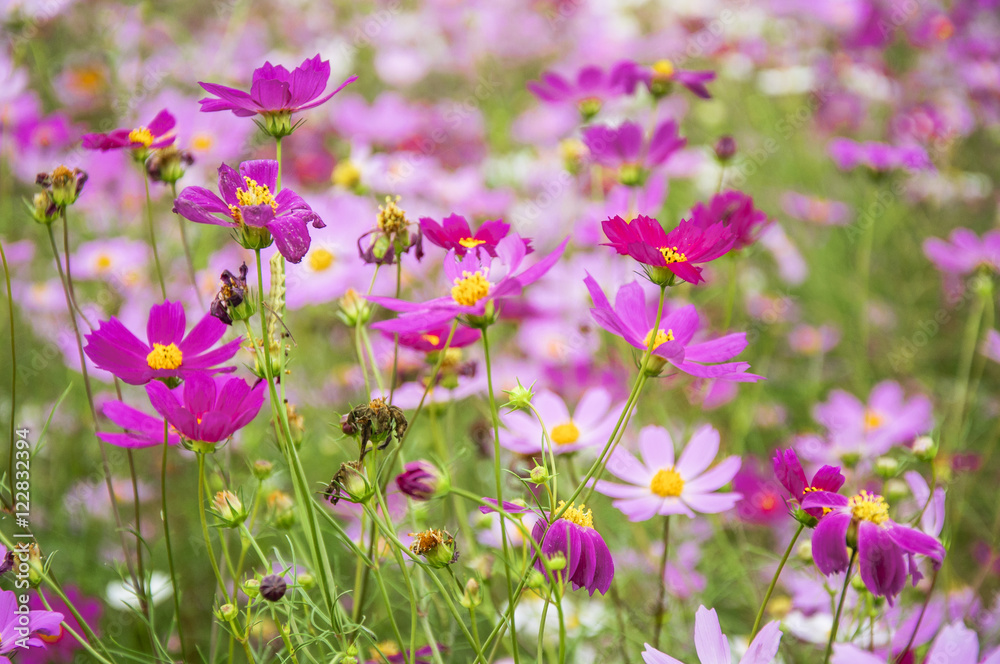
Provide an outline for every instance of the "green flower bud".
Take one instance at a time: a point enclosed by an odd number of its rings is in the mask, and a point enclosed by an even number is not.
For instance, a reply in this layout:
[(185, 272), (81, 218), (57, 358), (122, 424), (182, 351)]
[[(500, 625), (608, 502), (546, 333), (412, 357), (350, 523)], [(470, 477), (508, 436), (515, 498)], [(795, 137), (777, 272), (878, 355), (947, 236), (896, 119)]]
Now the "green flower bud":
[(239, 614), (239, 609), (234, 605), (230, 603), (221, 605), (215, 614), (219, 617), (218, 618), (226, 622), (234, 621)]
[(248, 513), (238, 496), (231, 491), (225, 490), (216, 493), (213, 503), (213, 512), (222, 520), (224, 527), (237, 528), (246, 520)]
[(260, 459), (255, 461), (252, 467), (252, 472), (257, 479), (261, 481), (265, 480), (272, 475), (274, 465), (269, 461)]
[(530, 410), (534, 395), (533, 388), (534, 383), (525, 388), (517, 378), (517, 386), (509, 390), (504, 390), (509, 398), (507, 403), (503, 404), (504, 408)]
[(891, 457), (884, 456), (876, 459), (875, 464), (875, 472), (884, 479), (889, 479), (898, 475), (900, 468), (899, 462), (895, 459)]
[(418, 533), (410, 533), (414, 538), (410, 548), (413, 553), (424, 557), (429, 566), (437, 568), (443, 568), (457, 561), (458, 553), (453, 536), (445, 531), (432, 529)]
[(259, 596), (260, 582), (258, 579), (248, 579), (241, 585), (244, 592), (248, 597), (253, 598)]
[(913, 442), (912, 451), (916, 458), (924, 462), (930, 463), (936, 458), (938, 450), (938, 446), (930, 436), (920, 436)]
[(475, 578), (471, 578), (466, 582), (464, 591), (458, 602), (466, 609), (471, 609), (479, 606), (482, 602), (479, 583)]

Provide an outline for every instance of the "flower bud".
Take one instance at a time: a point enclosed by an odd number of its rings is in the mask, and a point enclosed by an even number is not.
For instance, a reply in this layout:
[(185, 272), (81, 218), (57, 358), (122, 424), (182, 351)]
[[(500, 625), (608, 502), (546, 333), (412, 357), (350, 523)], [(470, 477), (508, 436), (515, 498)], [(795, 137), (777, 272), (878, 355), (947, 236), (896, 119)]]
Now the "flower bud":
[(929, 463), (934, 460), (937, 454), (938, 447), (934, 440), (929, 436), (922, 436), (913, 441), (912, 450), (915, 457), (922, 461)]
[(294, 507), (294, 503), (289, 495), (284, 492), (279, 490), (274, 490), (267, 497), (267, 501), (272, 521), (277, 528), (288, 529), (292, 527), (296, 521), (296, 516)]
[(44, 572), (44, 561), (39, 547), (37, 543), (33, 542), (28, 546), (28, 579), (31, 586), (34, 587), (40, 583)]
[(77, 199), (88, 177), (87, 173), (77, 168), (71, 170), (64, 165), (60, 165), (50, 174), (39, 174), (36, 179), (37, 183), (51, 190), (53, 200), (58, 207), (64, 208), (74, 203)]
[(414, 539), (409, 549), (414, 553), (424, 557), (428, 565), (437, 568), (443, 568), (457, 561), (458, 553), (453, 536), (445, 531), (432, 529), (418, 533), (409, 533)]
[(530, 472), (529, 481), (539, 485), (547, 483), (552, 477), (548, 470), (543, 466), (536, 465)]
[(261, 459), (255, 461), (252, 467), (253, 475), (260, 481), (266, 480), (273, 473), (273, 464), (269, 461)]
[(532, 568), (528, 573), (528, 577), (526, 581), (526, 587), (536, 591), (539, 591), (549, 586), (544, 575), (536, 569)]
[(443, 472), (431, 463), (423, 460), (417, 460), (406, 464), (403, 471), (394, 479), (401, 492), (413, 499), (423, 501), (446, 494), (450, 488), (450, 484)]
[(336, 315), (349, 327), (353, 327), (367, 323), (370, 319), (372, 314), (372, 309), (369, 303), (362, 297), (353, 288), (349, 288), (345, 294), (338, 302), (340, 308)]
[(315, 577), (309, 573), (303, 572), (297, 576), (296, 581), (301, 588), (307, 591), (315, 587), (316, 583)]
[(233, 621), (239, 614), (239, 608), (230, 603), (221, 605), (215, 614), (222, 620), (228, 622)]
[(271, 574), (266, 576), (261, 580), (259, 590), (262, 597), (271, 602), (278, 602), (285, 594), (287, 589), (287, 585), (285, 581), (281, 576), (275, 574)]
[(625, 164), (619, 170), (618, 176), (619, 182), (623, 185), (631, 187), (638, 187), (644, 184), (649, 173), (640, 166), (635, 164)]
[(324, 493), (328, 501), (334, 505), (342, 498), (355, 503), (365, 503), (374, 495), (374, 487), (367, 477), (367, 472), (362, 462), (355, 461), (342, 463), (339, 471), (335, 474)]
[(737, 146), (733, 137), (729, 135), (725, 135), (720, 137), (714, 147), (714, 151), (717, 159), (724, 164), (731, 160), (735, 155), (737, 151)]
[(251, 598), (257, 597), (260, 593), (260, 580), (256, 579), (247, 579), (242, 585), (242, 589), (247, 596)]
[(144, 164), (151, 181), (171, 184), (177, 182), (184, 174), (187, 168), (194, 163), (194, 158), (189, 151), (179, 149), (174, 144), (154, 151)]
[(567, 138), (560, 142), (558, 148), (564, 166), (569, 173), (576, 174), (582, 170), (587, 154), (587, 149), (584, 143), (578, 138)]
[(504, 390), (510, 399), (502, 407), (513, 409), (517, 409), (530, 410), (534, 394), (532, 390), (534, 383), (525, 388), (517, 378), (517, 385), (510, 390)]
[(802, 562), (812, 562), (813, 558), (812, 553), (812, 544), (810, 540), (806, 540), (801, 542), (800, 542), (796, 548), (795, 556)]
[(298, 411), (296, 406), (286, 400), (285, 404), (287, 416), (292, 442), (296, 448), (299, 448), (304, 437), (305, 429), (305, 423), (304, 416)]
[(549, 570), (556, 572), (565, 569), (567, 565), (567, 560), (564, 553), (558, 551), (548, 556), (547, 565)]
[(471, 609), (479, 606), (482, 602), (479, 583), (475, 578), (471, 578), (466, 582), (464, 591), (462, 595), (459, 599), (460, 604), (467, 609)]
[(213, 503), (213, 511), (223, 522), (226, 527), (235, 528), (244, 522), (248, 515), (247, 511), (238, 496), (231, 491), (225, 490), (216, 493)]
[(35, 193), (31, 202), (25, 200), (25, 205), (28, 210), (31, 217), (38, 223), (48, 225), (55, 221), (59, 215), (59, 209), (52, 197), (51, 192), (47, 190)]
[(900, 468), (899, 462), (894, 458), (886, 456), (883, 456), (876, 459), (874, 466), (875, 473), (884, 479), (889, 479), (898, 475)]

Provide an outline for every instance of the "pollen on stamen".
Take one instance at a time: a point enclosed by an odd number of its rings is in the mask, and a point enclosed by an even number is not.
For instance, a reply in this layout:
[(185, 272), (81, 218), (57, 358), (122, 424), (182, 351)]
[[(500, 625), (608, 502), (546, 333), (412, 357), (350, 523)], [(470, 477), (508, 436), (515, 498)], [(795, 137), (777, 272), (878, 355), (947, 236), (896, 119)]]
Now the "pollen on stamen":
[(485, 244), (485, 240), (481, 240), (469, 237), (471, 238), (463, 238), (459, 240), (459, 244), (464, 247), (468, 249), (474, 248), (480, 245)]
[(653, 332), (652, 328), (647, 334), (644, 340), (644, 346), (649, 347), (651, 341), (653, 341), (653, 348), (654, 350), (664, 343), (675, 340), (672, 329), (668, 329), (665, 333), (662, 329), (656, 331), (655, 340), (653, 337)]
[(130, 143), (138, 143), (147, 148), (150, 147), (154, 139), (150, 130), (145, 127), (139, 127), (130, 131), (128, 136)]
[(659, 250), (665, 260), (666, 264), (670, 264), (680, 262), (685, 262), (688, 260), (685, 254), (677, 250), (679, 249), (676, 246), (672, 247), (660, 247)]
[[(244, 176), (245, 187), (237, 190), (236, 195), (240, 206), (254, 206), (267, 204), (276, 210), (278, 205), (272, 194), (266, 185), (261, 185), (249, 177)], [(230, 206), (231, 211), (234, 206)]]
[[(572, 502), (562, 515), (561, 518), (582, 527), (589, 528), (594, 528), (592, 511), (585, 508), (585, 504), (581, 504), (578, 508)], [(562, 510), (565, 505), (565, 501), (559, 501), (556, 511)]]
[(182, 351), (173, 343), (166, 345), (154, 343), (153, 349), (147, 356), (147, 363), (150, 368), (156, 370), (171, 370), (176, 369), (181, 366), (183, 358)]
[(473, 273), (466, 271), (462, 271), (462, 277), (454, 280), (454, 285), (451, 290), (451, 294), (454, 301), (459, 304), (465, 306), (472, 306), (489, 294), (490, 283), (480, 271)]
[(681, 495), (683, 491), (685, 482), (678, 472), (672, 466), (671, 468), (658, 470), (650, 482), (650, 491), (655, 494), (662, 497), (677, 497)]
[(858, 520), (867, 521), (880, 525), (889, 519), (889, 505), (881, 495), (870, 493), (865, 490), (861, 490), (861, 492), (849, 499), (848, 507), (850, 508), (853, 518)]

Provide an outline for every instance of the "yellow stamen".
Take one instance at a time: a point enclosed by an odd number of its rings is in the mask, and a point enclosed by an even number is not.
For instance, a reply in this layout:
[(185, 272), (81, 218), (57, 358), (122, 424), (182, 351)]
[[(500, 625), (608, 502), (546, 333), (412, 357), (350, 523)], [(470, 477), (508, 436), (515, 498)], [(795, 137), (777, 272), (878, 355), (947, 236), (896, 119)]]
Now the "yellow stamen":
[(432, 345), (437, 346), (440, 342), (440, 337), (436, 335), (430, 334), (423, 334), (422, 337), (423, 339)]
[(664, 343), (675, 340), (672, 329), (668, 329), (665, 333), (662, 329), (656, 331), (655, 338), (653, 340), (653, 330), (651, 329), (647, 334), (643, 342), (644, 346), (648, 348), (652, 340), (654, 350)]
[(171, 370), (176, 369), (181, 366), (183, 357), (182, 353), (178, 347), (173, 343), (166, 345), (154, 343), (153, 349), (147, 356), (147, 364), (152, 369), (161, 370), (166, 369)]
[(682, 494), (685, 482), (678, 472), (672, 467), (668, 469), (661, 469), (657, 471), (650, 483), (650, 490), (655, 494), (662, 497), (676, 497)]
[(199, 133), (194, 136), (191, 141), (191, 149), (199, 151), (208, 151), (214, 144), (214, 140), (212, 136), (206, 133)]
[(580, 433), (578, 427), (571, 421), (557, 425), (552, 428), (550, 435), (551, 441), (559, 445), (574, 444), (579, 438)]
[(101, 271), (107, 270), (112, 264), (111, 258), (106, 254), (102, 254), (98, 256), (96, 263), (98, 270)]
[(654, 63), (651, 68), (656, 76), (667, 79), (672, 78), (675, 72), (675, 67), (671, 61), (666, 59), (662, 59)]
[[(804, 487), (804, 492), (807, 493), (815, 492), (819, 491), (823, 491), (823, 489), (816, 487), (810, 486)], [(822, 510), (824, 515), (832, 512), (832, 508), (824, 507)]]
[(150, 147), (154, 139), (150, 130), (145, 127), (139, 127), (130, 131), (128, 136), (130, 143), (139, 143), (147, 148)]
[(322, 248), (314, 248), (309, 254), (308, 260), (310, 268), (316, 272), (321, 272), (326, 270), (334, 263), (335, 257), (333, 253), (326, 249)]
[(236, 195), (240, 206), (251, 206), (268, 204), (275, 210), (278, 204), (266, 185), (260, 185), (254, 180), (247, 176), (244, 176), (245, 188), (237, 189)]
[(685, 262), (688, 260), (685, 254), (678, 251), (678, 249), (675, 245), (674, 247), (660, 247), (659, 250), (663, 256), (666, 263), (668, 264), (680, 262)]
[(879, 495), (869, 493), (863, 489), (860, 493), (850, 498), (848, 505), (851, 510), (853, 518), (857, 520), (868, 521), (880, 525), (889, 519), (888, 509), (890, 508), (884, 498)]
[[(585, 509), (584, 503), (577, 507), (572, 504), (566, 509), (561, 518), (569, 521), (579, 526), (589, 528), (593, 528), (593, 520), (592, 511)], [(560, 501), (556, 510), (562, 510), (566, 501)]]
[(451, 293), (453, 300), (457, 303), (464, 306), (472, 306), (488, 295), (490, 284), (481, 271), (471, 273), (467, 271), (462, 271), (462, 278), (455, 278)]
[(884, 418), (880, 412), (870, 409), (866, 409), (864, 419), (864, 431), (869, 432), (878, 428), (883, 424)]
[(485, 240), (481, 240), (472, 238), (464, 238), (459, 240), (459, 244), (464, 247), (468, 249), (474, 248), (480, 245), (485, 244)]

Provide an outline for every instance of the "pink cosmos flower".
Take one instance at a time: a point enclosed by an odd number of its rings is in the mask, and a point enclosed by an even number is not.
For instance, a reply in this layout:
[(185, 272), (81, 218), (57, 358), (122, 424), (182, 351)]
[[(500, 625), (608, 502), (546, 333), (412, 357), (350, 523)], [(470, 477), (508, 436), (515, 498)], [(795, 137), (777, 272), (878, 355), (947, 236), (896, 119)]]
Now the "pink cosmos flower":
[(654, 341), (653, 355), (663, 359), (679, 370), (693, 376), (740, 382), (755, 382), (762, 377), (746, 372), (751, 366), (745, 362), (727, 362), (746, 348), (746, 333), (733, 333), (710, 341), (692, 342), (699, 325), (699, 317), (694, 305), (687, 305), (666, 313), (660, 320), (660, 330), (652, 330), (655, 319), (651, 315), (642, 287), (636, 282), (630, 282), (619, 289), (613, 308), (595, 279), (588, 274), (585, 282), (595, 305), (590, 311), (597, 323), (604, 329), (623, 338), (632, 346), (643, 351)]
[(949, 275), (963, 276), (982, 268), (995, 272), (1000, 271), (1000, 230), (989, 230), (980, 237), (970, 230), (962, 227), (952, 230), (948, 241), (938, 238), (927, 238), (923, 245), (924, 253), (939, 270)]
[(392, 311), (401, 312), (403, 316), (374, 324), (373, 328), (391, 332), (424, 332), (447, 324), (457, 317), (489, 317), (497, 313), (497, 304), (504, 299), (518, 296), (524, 287), (540, 279), (555, 263), (565, 250), (568, 237), (552, 253), (528, 268), (520, 269), (527, 252), (525, 242), (515, 233), (506, 237), (497, 244), (497, 258), (468, 254), (456, 261), (456, 251), (450, 250), (444, 260), (444, 273), (453, 284), (450, 295), (419, 303), (414, 303), (387, 297), (369, 297), (368, 299)]
[(234, 371), (233, 367), (220, 369), (215, 367), (229, 360), (238, 352), (241, 341), (239, 337), (215, 349), (209, 350), (227, 331), (227, 326), (207, 313), (185, 336), (186, 317), (181, 303), (168, 301), (150, 308), (147, 326), (147, 342), (141, 341), (116, 318), (100, 322), (98, 329), (86, 335), (85, 352), (98, 368), (108, 371), (128, 384), (141, 385), (153, 379), (170, 378), (187, 378), (198, 373)]
[[(409, 333), (399, 334), (399, 343), (401, 347), (410, 348), (417, 351), (427, 353), (443, 350), (446, 344), (451, 348), (462, 348), (473, 344), (481, 338), (481, 331), (459, 325), (452, 335), (450, 326), (444, 326), (421, 333)], [(395, 334), (388, 332), (382, 332), (389, 339), (395, 339)], [(450, 333), (452, 338), (449, 344), (448, 340)]]
[(152, 406), (186, 440), (198, 442), (215, 443), (224, 441), (255, 418), (263, 404), (265, 383), (258, 380), (252, 387), (239, 377), (216, 378), (200, 373), (189, 376), (181, 386), (172, 390), (160, 382), (151, 382), (145, 387)]
[(607, 100), (626, 94), (625, 83), (621, 70), (625, 63), (613, 67), (608, 73), (595, 66), (584, 67), (578, 72), (575, 82), (571, 81), (556, 73), (550, 71), (542, 74), (540, 81), (531, 81), (527, 83), (528, 90), (544, 102), (555, 104), (570, 103), (575, 105), (584, 119), (589, 119), (596, 115)]
[(783, 194), (781, 199), (782, 209), (789, 217), (821, 225), (840, 226), (848, 223), (851, 215), (850, 209), (844, 202), (812, 197), (790, 191)]
[(730, 482), (740, 468), (741, 460), (736, 456), (728, 457), (708, 471), (719, 450), (720, 435), (711, 425), (702, 425), (692, 436), (676, 463), (672, 438), (666, 428), (649, 425), (640, 431), (639, 444), (642, 462), (620, 448), (615, 450), (607, 466), (608, 471), (627, 484), (620, 484), (598, 479), (594, 486), (598, 492), (616, 499), (612, 504), (633, 521), (644, 521), (659, 515), (682, 514), (692, 518), (695, 513), (719, 513), (732, 509), (743, 496), (738, 493), (715, 493), (722, 487)]
[(886, 597), (890, 605), (905, 586), (906, 580), (916, 569), (915, 555), (926, 555), (939, 564), (944, 559), (945, 549), (935, 538), (914, 529), (898, 524), (889, 518), (889, 506), (882, 496), (863, 491), (850, 498), (835, 493), (820, 491), (811, 493), (802, 500), (802, 507), (807, 510), (817, 508), (831, 510), (818, 523), (812, 537), (813, 558), (820, 571), (827, 576), (847, 571), (849, 566), (848, 545), (857, 551), (861, 578), (873, 595)]
[[(995, 648), (985, 654), (983, 659), (979, 660), (980, 646), (976, 633), (961, 622), (956, 622), (941, 629), (927, 653), (924, 661), (928, 664), (994, 664), (1000, 664), (1000, 648)], [(886, 657), (873, 654), (851, 644), (836, 644), (831, 662), (835, 664), (885, 664)]]
[(837, 138), (830, 142), (828, 149), (831, 157), (840, 170), (850, 170), (862, 164), (875, 172), (884, 172), (896, 169), (919, 170), (932, 170), (933, 166), (925, 150), (917, 145), (895, 146), (877, 142), (860, 143), (846, 138)]
[(149, 149), (160, 148), (173, 144), (176, 137), (170, 134), (176, 123), (175, 118), (165, 109), (160, 111), (148, 125), (137, 127), (133, 129), (125, 128), (116, 129), (107, 134), (99, 133), (86, 134), (82, 138), (82, 146), (87, 149), (104, 151), (128, 148), (145, 154)]
[(697, 203), (691, 211), (691, 221), (698, 227), (707, 229), (718, 223), (729, 229), (734, 236), (733, 250), (737, 251), (753, 244), (761, 233), (771, 222), (766, 213), (754, 208), (752, 197), (738, 191), (731, 190), (714, 195), (708, 204)]
[(663, 164), (676, 152), (686, 145), (687, 139), (679, 136), (677, 123), (670, 119), (658, 124), (651, 137), (648, 144), (645, 144), (643, 130), (639, 124), (629, 121), (623, 123), (617, 127), (602, 125), (593, 125), (584, 129), (582, 138), (589, 151), (591, 160), (599, 164), (612, 168), (621, 169), (619, 177), (624, 185), (639, 185), (644, 182), (649, 168)]
[(309, 250), (311, 239), (308, 228), (309, 224), (318, 229), (326, 225), (302, 198), (287, 188), (274, 195), (279, 165), (275, 160), (254, 160), (241, 163), (238, 172), (226, 164), (219, 166), (219, 188), (222, 198), (205, 188), (197, 186), (185, 187), (174, 203), (173, 211), (194, 222), (243, 229), (249, 227), (266, 230), (273, 236), (279, 252), (292, 263), (299, 263)]
[[(696, 611), (694, 637), (695, 648), (701, 664), (731, 664), (731, 651), (727, 636), (723, 634), (715, 609), (707, 609), (703, 605)], [(763, 626), (738, 664), (771, 664), (776, 656), (782, 635), (778, 621), (773, 621)], [(647, 643), (642, 654), (645, 664), (684, 664), (678, 660), (653, 648)]]
[[(73, 664), (77, 652), (84, 649), (82, 645), (59, 624), (51, 634), (41, 634), (40, 638), (44, 641), (44, 648), (29, 648), (18, 653), (17, 660), (18, 664)], [(99, 625), (103, 610), (101, 602), (94, 598), (86, 596), (73, 586), (66, 586), (64, 590), (68, 599), (76, 608), (84, 621), (93, 628)], [(84, 632), (78, 620), (74, 617), (66, 604), (58, 596), (47, 598), (53, 609), (62, 614), (69, 627), (82, 636)], [(33, 592), (28, 603), (29, 609), (42, 613), (46, 613), (45, 603)]]
[(867, 404), (862, 403), (858, 398), (842, 390), (834, 390), (826, 402), (816, 405), (813, 410), (814, 419), (828, 429), (830, 444), (821, 450), (820, 457), (810, 453), (809, 460), (816, 462), (827, 460), (833, 461), (845, 458), (873, 458), (887, 453), (893, 446), (908, 442), (933, 427), (932, 404), (926, 396), (918, 395), (906, 399), (902, 387), (894, 381), (884, 381), (873, 387)]
[[(612, 397), (605, 388), (594, 387), (587, 390), (581, 397), (572, 415), (561, 397), (548, 390), (539, 391), (531, 401), (548, 429), (547, 434), (554, 454), (570, 453), (605, 443), (614, 427), (615, 421), (624, 404), (612, 404)], [(518, 410), (503, 414), (500, 443), (506, 448), (519, 454), (530, 456), (548, 452), (549, 444), (543, 445), (543, 432), (535, 416), (531, 413)]]
[(352, 76), (326, 96), (320, 97), (326, 88), (331, 72), (329, 61), (322, 60), (318, 53), (290, 72), (282, 65), (275, 66), (268, 62), (254, 70), (250, 93), (218, 84), (199, 82), (200, 86), (216, 98), (209, 97), (199, 100), (202, 112), (232, 111), (234, 115), (241, 117), (260, 115), (288, 114), (316, 107), (326, 102), (348, 85), (357, 80), (357, 76)]
[(699, 264), (719, 258), (733, 248), (736, 239), (732, 232), (721, 223), (714, 224), (707, 228), (700, 227), (693, 221), (682, 220), (678, 226), (669, 232), (665, 231), (657, 219), (641, 215), (629, 222), (617, 215), (602, 222), (602, 228), (609, 241), (605, 246), (611, 246), (621, 255), (628, 255), (650, 268), (645, 271), (655, 283), (667, 283), (675, 276), (695, 284), (704, 281)]
[(755, 460), (742, 466), (732, 480), (732, 489), (744, 497), (736, 506), (737, 516), (743, 521), (754, 524), (772, 524), (779, 523), (787, 519), (787, 514), (782, 493), (782, 487), (771, 477), (762, 471), (758, 462)]
[(62, 613), (46, 610), (30, 610), (25, 614), (20, 612), (17, 594), (13, 591), (0, 591), (0, 664), (12, 664), (12, 660), (6, 655), (15, 651), (19, 652), (23, 649), (19, 644), (24, 643), (30, 648), (45, 648), (45, 638), (61, 635), (61, 624), (64, 618)]
[[(453, 214), (442, 219), (441, 225), (429, 217), (420, 218), (419, 223), (424, 236), (430, 242), (447, 250), (454, 250), (457, 257), (464, 257), (469, 250), (485, 251), (492, 257), (496, 257), (496, 245), (509, 233), (510, 225), (499, 219), (484, 222), (474, 234), (467, 220), (459, 215)], [(524, 238), (527, 253), (531, 253), (530, 241)]]
[[(842, 474), (839, 467), (824, 465), (813, 476), (812, 481), (808, 480), (796, 454), (791, 448), (783, 451), (779, 449), (775, 451), (773, 458), (774, 473), (776, 478), (788, 492), (795, 503), (800, 504), (806, 496), (817, 491), (822, 491), (834, 493), (838, 492), (847, 479)], [(811, 516), (818, 518), (823, 517), (823, 509), (809, 511)]]
[[(116, 425), (124, 429), (122, 433), (104, 432), (97, 432), (97, 436), (105, 442), (122, 448), (136, 449), (162, 445), (164, 440), (164, 426), (162, 418), (157, 418), (131, 407), (120, 401), (110, 401), (103, 404), (102, 411), (107, 418)], [(181, 442), (176, 430), (168, 430), (168, 445), (175, 445)]]
[(715, 79), (716, 75), (714, 71), (706, 70), (686, 70), (678, 69), (669, 59), (656, 61), (652, 66), (644, 66), (633, 62), (623, 63), (618, 70), (618, 74), (622, 79), (625, 89), (631, 94), (639, 83), (643, 83), (655, 97), (660, 97), (670, 93), (674, 82), (679, 83), (697, 96), (706, 99), (712, 98), (705, 84)]
[[(581, 506), (570, 505), (554, 523), (549, 524), (543, 516), (537, 519), (531, 533), (533, 545), (537, 547), (539, 555), (550, 558), (558, 553), (565, 557), (566, 566), (555, 573), (559, 578), (570, 581), (575, 589), (586, 588), (591, 596), (598, 590), (603, 596), (610, 588), (615, 568), (614, 561), (608, 548), (602, 537), (594, 527), (592, 511)], [(503, 510), (510, 514), (519, 514), (532, 511), (527, 508), (504, 501)], [(539, 559), (534, 566), (540, 572), (547, 574), (544, 564)], [(481, 506), (480, 511), (484, 514), (496, 511), (495, 507)], [(495, 499), (485, 498), (488, 503), (497, 504)], [(562, 509), (565, 505), (561, 501), (557, 509)]]

